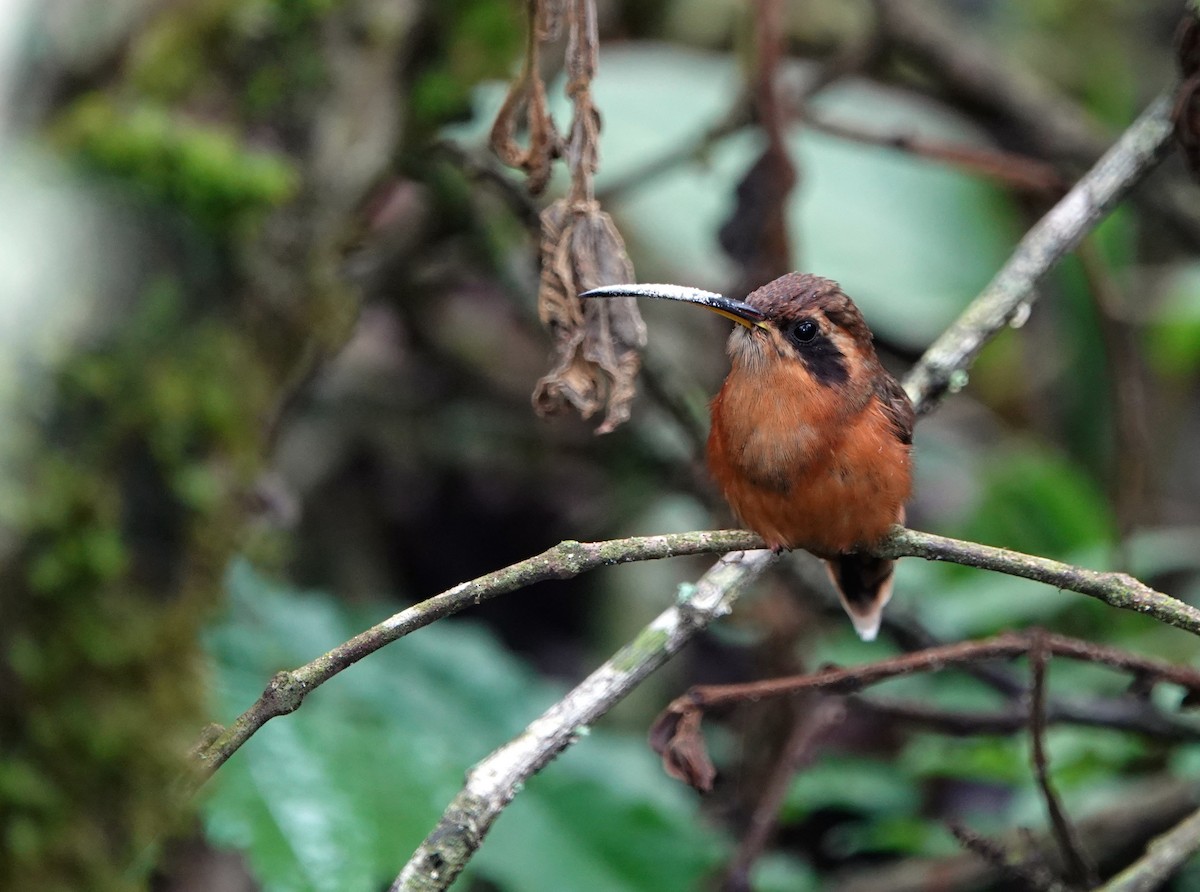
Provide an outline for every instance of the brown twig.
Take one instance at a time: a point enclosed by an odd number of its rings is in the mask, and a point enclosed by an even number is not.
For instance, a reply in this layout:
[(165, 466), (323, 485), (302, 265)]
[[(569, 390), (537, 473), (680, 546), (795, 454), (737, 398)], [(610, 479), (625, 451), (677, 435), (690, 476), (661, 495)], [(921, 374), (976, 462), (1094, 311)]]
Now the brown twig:
[(930, 140), (909, 134), (880, 132), (854, 124), (834, 120), (808, 110), (803, 113), (803, 122), (812, 129), (844, 140), (892, 149), (945, 164), (968, 173), (986, 178), (1015, 189), (1057, 199), (1066, 192), (1069, 184), (1052, 165), (1038, 159), (1016, 153)]
[(1040, 637), (1048, 654), (1101, 664), (1120, 671), (1135, 673), (1200, 692), (1200, 670), (1177, 665), (1086, 641), (1042, 632), (1008, 632), (985, 640), (956, 643), (911, 654), (906, 654), (852, 668), (831, 668), (803, 676), (718, 686), (696, 686), (671, 703), (667, 711), (685, 712), (694, 709), (707, 710), (750, 699), (792, 695), (805, 691), (818, 690), (830, 693), (851, 694), (890, 679), (986, 660), (1018, 657), (1030, 653), (1035, 638)]
[(1147, 457), (1150, 453), (1150, 440), (1144, 417), (1145, 397), (1138, 357), (1137, 333), (1127, 322), (1125, 308), (1127, 303), (1094, 239), (1090, 237), (1081, 242), (1076, 252), (1094, 304), (1107, 363), (1114, 439), (1114, 456), (1111, 469), (1111, 487), (1122, 546), (1130, 532), (1141, 523), (1148, 488)]
[[(1200, 725), (1166, 713), (1140, 697), (1119, 696), (1080, 699), (1060, 697), (1048, 700), (1045, 706), (1045, 726), (1064, 724), (1118, 730), (1168, 742), (1200, 742)], [(1026, 731), (1029, 726), (1029, 711), (1017, 705), (988, 711), (946, 710), (917, 703), (901, 702), (863, 696), (850, 696), (846, 701), (852, 710), (903, 724), (912, 725), (950, 736), (1011, 735)], [(979, 666), (968, 664), (961, 668), (968, 671)]]
[(1046, 706), (1046, 671), (1049, 654), (1046, 637), (1039, 629), (1031, 633), (1029, 655), (1032, 679), (1029, 719), (1030, 723), (1031, 755), (1034, 776), (1045, 801), (1052, 831), (1065, 863), (1068, 881), (1077, 887), (1090, 888), (1098, 882), (1096, 868), (1087, 858), (1072, 824), (1051, 781), (1045, 748)]
[[(1063, 161), (1081, 168), (1093, 166), (1105, 150), (1109, 137), (1081, 106), (1033, 75), (1027, 68), (1010, 65), (974, 35), (939, 13), (939, 5), (921, 0), (873, 0), (878, 14), (878, 28), (885, 50), (881, 58), (898, 58), (938, 85), (935, 92), (1016, 141), (1024, 151), (1058, 162)], [(1200, 218), (1194, 186), (1176, 177), (1134, 196), (1134, 200), (1193, 246), (1200, 245)], [(908, 88), (922, 89), (923, 81), (905, 78)]]
[[(805, 675), (729, 685), (694, 686), (667, 706), (655, 722), (650, 735), (668, 773), (704, 790), (708, 788), (715, 773), (703, 742), (700, 717), (713, 709), (739, 703), (814, 691), (836, 694), (853, 694), (881, 682), (908, 675), (939, 671), (948, 666), (958, 666), (1039, 652), (1069, 657), (1133, 673), (1153, 683), (1166, 682), (1182, 685), (1190, 695), (1200, 692), (1200, 671), (1071, 638), (1033, 630), (1025, 632), (1011, 632), (985, 640), (953, 644), (882, 660), (854, 668), (831, 668)], [(1049, 799), (1055, 798), (1046, 783)], [(1056, 824), (1061, 832), (1064, 818)]]

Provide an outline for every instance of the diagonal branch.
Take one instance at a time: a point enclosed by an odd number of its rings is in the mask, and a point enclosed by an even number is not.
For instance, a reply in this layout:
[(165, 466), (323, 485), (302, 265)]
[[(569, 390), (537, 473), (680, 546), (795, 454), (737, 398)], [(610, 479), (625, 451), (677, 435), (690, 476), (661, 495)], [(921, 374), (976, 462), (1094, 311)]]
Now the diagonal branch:
[(741, 589), (765, 570), (777, 558), (770, 551), (736, 552), (720, 559), (679, 603), (667, 609), (626, 646), (526, 728), (524, 732), (477, 764), (469, 773), (464, 788), (448, 806), (441, 820), (414, 854), (393, 885), (392, 892), (428, 892), (447, 888), (461, 871), (505, 806), (510, 802), (523, 783), (579, 737), (585, 729), (714, 620), (728, 612)]
[(1200, 811), (1196, 811), (1170, 830), (1150, 842), (1146, 855), (1131, 865), (1103, 886), (1098, 888), (1097, 892), (1150, 892), (1157, 889), (1200, 849)]
[(628, 538), (591, 543), (567, 540), (538, 555), (458, 585), (391, 616), (301, 667), (275, 674), (259, 699), (227, 728), (212, 728), (194, 750), (199, 782), (203, 782), (269, 720), (295, 711), (312, 691), (337, 674), (382, 647), (433, 622), (494, 597), (547, 580), (571, 578), (602, 566), (696, 554), (709, 554), (750, 547), (761, 547), (761, 539), (746, 531), (730, 530)]
[(1173, 130), (1171, 112), (1173, 89), (1161, 94), (1088, 173), (1021, 240), (1013, 254), (979, 296), (935, 342), (905, 379), (905, 387), (920, 415), (929, 412), (948, 391), (961, 388), (966, 373), (986, 343), (1007, 326), (1020, 320), (1037, 297), (1036, 284), (1070, 251), (1157, 165), (1170, 149)]

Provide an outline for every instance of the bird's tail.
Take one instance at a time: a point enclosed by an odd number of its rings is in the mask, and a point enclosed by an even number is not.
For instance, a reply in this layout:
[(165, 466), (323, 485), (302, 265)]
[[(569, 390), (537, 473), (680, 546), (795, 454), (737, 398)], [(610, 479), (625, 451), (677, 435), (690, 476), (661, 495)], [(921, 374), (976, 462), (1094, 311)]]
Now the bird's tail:
[(891, 597), (894, 561), (861, 554), (843, 554), (826, 561), (827, 569), (844, 607), (860, 637), (866, 641), (874, 640), (879, 630), (883, 609)]

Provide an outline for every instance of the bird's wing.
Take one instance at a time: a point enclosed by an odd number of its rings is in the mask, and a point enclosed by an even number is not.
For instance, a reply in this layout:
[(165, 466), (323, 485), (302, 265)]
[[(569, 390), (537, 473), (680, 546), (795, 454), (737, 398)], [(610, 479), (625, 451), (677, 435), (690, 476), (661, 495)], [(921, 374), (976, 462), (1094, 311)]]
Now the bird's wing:
[(915, 413), (910, 399), (898, 381), (889, 374), (884, 373), (876, 378), (876, 394), (897, 438), (906, 445), (911, 445), (915, 421)]

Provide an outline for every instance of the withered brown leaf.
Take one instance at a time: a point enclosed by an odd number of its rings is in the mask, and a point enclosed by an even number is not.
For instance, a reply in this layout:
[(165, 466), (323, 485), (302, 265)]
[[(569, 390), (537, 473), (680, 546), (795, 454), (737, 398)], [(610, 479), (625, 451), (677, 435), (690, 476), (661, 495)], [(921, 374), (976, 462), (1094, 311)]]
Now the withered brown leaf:
[(537, 383), (532, 402), (539, 415), (557, 414), (570, 406), (587, 418), (606, 405), (605, 419), (595, 433), (608, 433), (629, 418), (640, 361), (640, 351), (646, 344), (646, 330), (633, 297), (583, 303), (575, 295), (596, 286), (633, 280), (633, 271), (622, 240), (610, 218), (594, 201), (574, 202), (564, 199), (553, 202), (542, 214), (541, 275), (539, 291), (539, 317), (554, 338), (554, 358), (551, 370)]
[(650, 746), (662, 756), (664, 769), (668, 775), (684, 782), (701, 792), (710, 792), (716, 777), (716, 769), (708, 754), (701, 729), (703, 710), (693, 707), (681, 707), (676, 703), (664, 710), (654, 722), (649, 735)]

